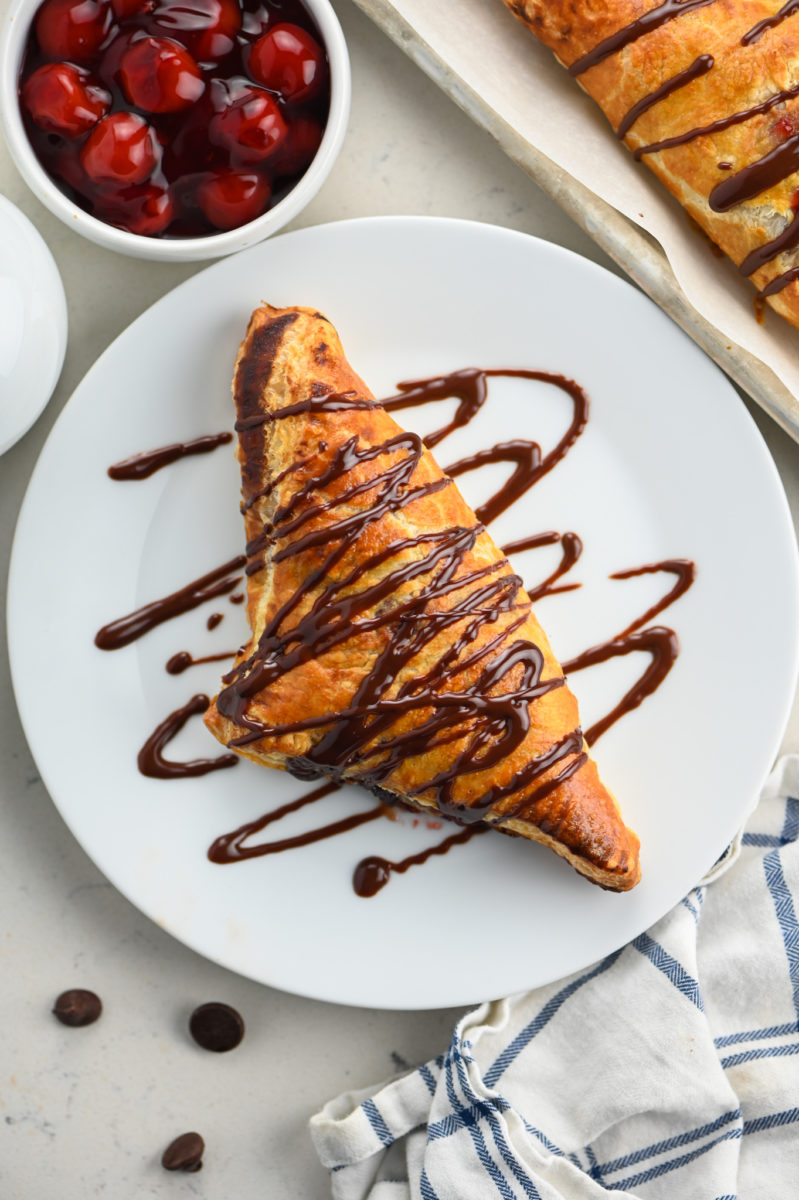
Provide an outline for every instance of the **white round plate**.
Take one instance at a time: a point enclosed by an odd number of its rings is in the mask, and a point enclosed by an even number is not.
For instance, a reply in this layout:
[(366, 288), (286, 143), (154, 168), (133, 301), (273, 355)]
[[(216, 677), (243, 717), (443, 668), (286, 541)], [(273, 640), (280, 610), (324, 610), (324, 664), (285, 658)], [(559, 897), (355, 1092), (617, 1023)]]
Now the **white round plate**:
[[(776, 470), (746, 409), (719, 371), (659, 310), (629, 285), (568, 251), (504, 229), (458, 221), (399, 217), (344, 222), (281, 236), (196, 275), (143, 314), (100, 358), (69, 401), (42, 452), (19, 519), (10, 577), (9, 632), (15, 692), (28, 739), (44, 780), (74, 835), (116, 887), (152, 919), (200, 953), (244, 975), (296, 993), (354, 1005), (409, 1009), (464, 1004), (550, 982), (611, 952), (662, 916), (710, 867), (745, 819), (777, 751), (795, 685), (797, 662), (797, 562), (791, 521)], [(112, 482), (105, 468), (136, 452), (232, 428), (231, 368), (250, 313), (261, 301), (318, 307), (336, 324), (351, 362), (379, 397), (393, 393), (398, 382), (471, 366), (532, 368), (572, 376), (591, 394), (591, 416), (585, 432), (562, 463), (495, 523), (500, 544), (547, 529), (577, 531), (586, 548), (570, 577), (581, 588), (542, 599), (536, 610), (562, 660), (622, 630), (674, 582), (664, 574), (612, 581), (612, 572), (679, 556), (697, 563), (697, 582), (657, 620), (676, 630), (682, 653), (658, 692), (611, 729), (595, 746), (600, 768), (642, 841), (643, 881), (626, 896), (601, 892), (547, 850), (518, 839), (483, 836), (392, 879), (374, 899), (360, 899), (351, 888), (353, 867), (369, 853), (397, 860), (443, 837), (410, 818), (372, 822), (324, 842), (230, 866), (212, 865), (205, 852), (217, 837), (312, 787), (246, 762), (204, 777), (164, 782), (137, 773), (136, 752), (157, 724), (195, 693), (218, 689), (219, 663), (168, 676), (163, 665), (179, 649), (198, 656), (233, 649), (244, 639), (243, 612), (220, 597), (111, 654), (93, 646), (97, 628), (221, 565), (242, 549), (238, 470), (229, 447), (179, 462), (138, 483)], [(436, 450), (443, 465), (495, 442), (524, 437), (551, 449), (570, 421), (570, 404), (556, 387), (496, 379), (480, 416)], [(573, 676), (586, 727), (612, 706), (650, 660), (637, 653)], [(288, 837), (373, 805), (371, 796), (347, 789), (271, 827), (270, 837)], [(175, 760), (218, 753), (220, 749), (196, 718), (168, 749)], [(518, 567), (530, 584), (551, 570), (558, 554), (550, 548), (521, 556)], [(421, 434), (442, 421), (428, 406), (398, 415)], [(468, 500), (480, 504), (492, 482), (474, 471), (460, 480)], [(205, 625), (212, 610), (225, 615), (213, 633)]]

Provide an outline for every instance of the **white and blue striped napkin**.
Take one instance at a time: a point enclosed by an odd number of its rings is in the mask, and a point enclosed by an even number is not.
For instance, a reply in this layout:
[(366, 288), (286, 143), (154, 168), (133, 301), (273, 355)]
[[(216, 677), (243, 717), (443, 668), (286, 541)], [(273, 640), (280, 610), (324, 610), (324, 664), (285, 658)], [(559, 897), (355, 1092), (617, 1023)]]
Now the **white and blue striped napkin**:
[(366, 1091), (341, 1095), (311, 1120), (311, 1133), (321, 1162), (330, 1169), (334, 1200), (466, 1200), (499, 1197), (503, 1200), (598, 1200), (616, 1191), (648, 1200), (791, 1200), (799, 1195), (799, 756), (784, 759), (769, 781), (728, 870), (695, 890), (648, 932), (585, 971), (529, 993), (481, 1006), (458, 1022), (446, 1053), (417, 1069)]

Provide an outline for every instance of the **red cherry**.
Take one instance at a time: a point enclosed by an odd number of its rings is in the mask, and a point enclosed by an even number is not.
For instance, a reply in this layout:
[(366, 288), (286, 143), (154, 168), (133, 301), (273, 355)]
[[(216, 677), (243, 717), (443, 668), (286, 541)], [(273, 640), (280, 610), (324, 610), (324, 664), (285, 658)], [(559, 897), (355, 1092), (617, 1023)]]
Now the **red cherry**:
[(228, 171), (210, 177), (202, 182), (197, 189), (197, 197), (201, 209), (211, 224), (220, 229), (227, 230), (237, 228), (253, 220), (264, 212), (268, 206), (271, 195), (271, 188), (267, 178), (257, 173), (247, 173)]
[(283, 176), (298, 175), (306, 169), (315, 156), (321, 142), (323, 134), (322, 126), (314, 117), (299, 115), (289, 122), (287, 136), (272, 165), (272, 173)]
[(80, 137), (103, 117), (110, 107), (111, 97), (104, 89), (90, 84), (88, 72), (68, 63), (48, 63), (39, 67), (25, 82), (22, 89), (22, 99), (34, 122), (47, 131), (69, 138)]
[(90, 132), (81, 152), (81, 160), (84, 170), (95, 182), (121, 185), (142, 183), (154, 171), (159, 155), (159, 148), (152, 129), (144, 119), (136, 114), (122, 111), (107, 116)]
[(262, 161), (279, 149), (287, 134), (287, 127), (274, 98), (261, 88), (245, 85), (231, 93), (227, 104), (212, 118), (209, 128), (209, 138), (211, 142), (227, 149), (234, 164)]
[(796, 131), (794, 124), (790, 117), (787, 114), (782, 116), (777, 120), (772, 128), (774, 134), (782, 140), (784, 140), (792, 136)]
[(306, 100), (318, 90), (325, 75), (325, 56), (321, 46), (311, 35), (298, 26), (286, 23), (275, 26), (253, 44), (248, 63), (249, 72), (253, 79), (271, 90), (279, 92), (286, 100), (297, 101)]
[(153, 11), (154, 23), (186, 45), (199, 62), (215, 61), (225, 56), (234, 48), (236, 35), (241, 28), (241, 12), (237, 0), (159, 0)]
[(120, 63), (121, 85), (129, 102), (144, 110), (157, 113), (178, 111), (191, 106), (203, 93), (205, 86), (198, 66), (184, 47), (168, 39), (145, 37), (133, 43), (123, 54)]
[(118, 20), (124, 20), (151, 11), (154, 6), (155, 0), (110, 0), (111, 6)]
[(102, 190), (97, 198), (94, 215), (110, 224), (120, 227), (138, 235), (151, 236), (163, 233), (174, 218), (175, 213), (174, 204), (169, 190), (150, 183), (129, 186), (116, 191)]
[(96, 74), (109, 90), (119, 89), (119, 71), (122, 57), (138, 36), (141, 36), (140, 31), (134, 29), (130, 31), (118, 33), (104, 49), (100, 60), (94, 68)]
[(108, 3), (103, 0), (45, 0), (36, 17), (35, 30), (42, 54), (49, 59), (68, 59), (79, 63), (88, 61), (97, 53), (108, 35), (112, 25), (113, 13)]
[(74, 146), (64, 143), (62, 147), (56, 152), (52, 161), (53, 173), (80, 195), (87, 198), (91, 197), (95, 186), (84, 171), (79, 158), (76, 154)]

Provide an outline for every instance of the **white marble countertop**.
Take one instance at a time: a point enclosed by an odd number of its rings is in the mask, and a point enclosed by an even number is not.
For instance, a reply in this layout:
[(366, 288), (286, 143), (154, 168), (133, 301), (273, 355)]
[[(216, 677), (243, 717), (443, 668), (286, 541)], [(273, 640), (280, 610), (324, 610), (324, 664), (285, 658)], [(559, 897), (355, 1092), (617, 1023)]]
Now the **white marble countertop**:
[[(408, 1013), (347, 1008), (297, 998), (238, 978), (181, 946), (139, 913), (108, 884), (66, 830), (40, 781), (17, 718), (3, 643), (0, 662), (0, 822), (3, 844), (0, 899), (0, 1195), (10, 1200), (199, 1196), (214, 1200), (297, 1197), (318, 1200), (331, 1195), (326, 1174), (317, 1163), (307, 1132), (307, 1118), (334, 1094), (375, 1082), (407, 1063), (420, 1062), (445, 1048), (457, 1010)], [(353, 113), (344, 149), (329, 181), (293, 227), (370, 214), (413, 213), (459, 216), (505, 225), (553, 240), (612, 268), (592, 242), (347, 0), (333, 0), (350, 46), (353, 71)], [(0, 190), (27, 213), (50, 246), (65, 280), (71, 332), (61, 382), (47, 410), (27, 436), (0, 460), (0, 557), (5, 578), (16, 516), (36, 457), (62, 404), (100, 353), (144, 308), (202, 265), (168, 266), (133, 261), (96, 248), (63, 226), (33, 199), (0, 145)], [(222, 1057), (199, 1050), (186, 1035), (186, 1018), (197, 1003), (220, 999), (238, 1008), (248, 1025), (242, 1049)], [(101, 994), (105, 1007), (101, 1022), (85, 1030), (66, 1030), (49, 1013), (57, 993), (68, 987), (89, 987)], [(795, 520), (799, 517), (799, 447), (751, 406), (785, 483)], [(158, 1160), (171, 1138), (191, 1128), (202, 1132), (208, 1146), (200, 1174), (166, 1175)], [(795, 706), (783, 749), (799, 751), (799, 713)], [(42, 581), (57, 605), (58, 581), (48, 578), (46, 546), (42, 548)], [(46, 697), (50, 706), (69, 698)]]

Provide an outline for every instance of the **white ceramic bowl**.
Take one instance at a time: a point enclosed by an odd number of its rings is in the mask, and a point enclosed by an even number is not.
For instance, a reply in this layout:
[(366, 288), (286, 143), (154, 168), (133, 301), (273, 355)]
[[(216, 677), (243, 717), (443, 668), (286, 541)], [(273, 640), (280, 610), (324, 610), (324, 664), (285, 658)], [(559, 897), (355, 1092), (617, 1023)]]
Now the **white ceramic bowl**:
[(315, 195), (330, 172), (343, 142), (349, 114), (351, 83), (348, 52), (340, 24), (328, 0), (302, 0), (321, 33), (329, 61), (331, 87), (330, 110), (322, 142), (311, 164), (289, 193), (261, 217), (236, 229), (200, 237), (175, 239), (142, 236), (116, 228), (92, 216), (77, 206), (59, 189), (40, 164), (29, 143), (19, 110), (18, 77), (28, 31), (41, 0), (15, 0), (4, 20), (0, 50), (0, 120), (11, 155), (22, 176), (38, 199), (67, 225), (100, 246), (139, 258), (163, 261), (193, 261), (219, 257), (250, 247), (278, 231), (297, 215)]

